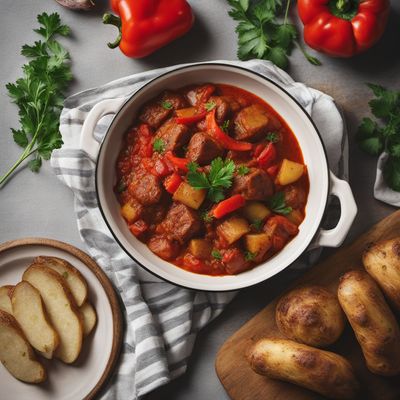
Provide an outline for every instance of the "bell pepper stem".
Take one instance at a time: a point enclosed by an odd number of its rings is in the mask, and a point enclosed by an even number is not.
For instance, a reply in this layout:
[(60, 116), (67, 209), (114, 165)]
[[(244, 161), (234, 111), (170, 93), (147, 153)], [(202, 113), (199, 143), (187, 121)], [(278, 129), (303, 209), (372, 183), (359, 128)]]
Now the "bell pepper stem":
[(109, 48), (113, 49), (119, 46), (120, 42), (122, 38), (122, 32), (121, 28), (122, 28), (121, 18), (109, 13), (105, 13), (103, 16), (103, 23), (106, 24), (113, 25), (118, 28), (119, 32), (118, 36), (114, 42), (110, 42), (107, 44)]

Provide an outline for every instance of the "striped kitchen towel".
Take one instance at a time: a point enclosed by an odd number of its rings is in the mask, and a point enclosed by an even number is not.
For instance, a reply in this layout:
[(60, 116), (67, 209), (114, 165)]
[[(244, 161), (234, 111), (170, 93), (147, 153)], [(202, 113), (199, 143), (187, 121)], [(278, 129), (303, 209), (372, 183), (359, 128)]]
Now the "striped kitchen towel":
[[(123, 78), (100, 87), (82, 92), (67, 98), (61, 116), (60, 130), (64, 141), (63, 147), (52, 154), (51, 164), (58, 177), (73, 191), (75, 198), (74, 203), (79, 231), (89, 253), (105, 271), (118, 290), (123, 303), (126, 328), (122, 352), (118, 367), (103, 396), (104, 399), (136, 399), (159, 386), (184, 373), (193, 347), (197, 332), (218, 316), (236, 293), (214, 293), (188, 290), (163, 281), (142, 269), (118, 246), (103, 220), (97, 205), (95, 189), (95, 165), (79, 147), (82, 124), (93, 106), (104, 99), (129, 97), (145, 83), (163, 73), (176, 67), (145, 72)], [(341, 115), (330, 97), (294, 81), (284, 72), (267, 61), (253, 60), (246, 62), (225, 62), (253, 70), (272, 79), (291, 93), (310, 114), (320, 130), (327, 149), (331, 169), (340, 177), (347, 177), (347, 139)], [(100, 142), (113, 118), (107, 115), (97, 125), (95, 134)], [(295, 262), (294, 269), (305, 268), (316, 255), (312, 251)]]

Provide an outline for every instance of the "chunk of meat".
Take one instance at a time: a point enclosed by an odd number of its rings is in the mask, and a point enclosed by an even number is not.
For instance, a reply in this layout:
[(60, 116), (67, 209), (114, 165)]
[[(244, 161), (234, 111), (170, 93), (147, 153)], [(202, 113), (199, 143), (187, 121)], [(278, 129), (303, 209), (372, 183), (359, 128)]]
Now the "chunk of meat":
[(233, 160), (236, 164), (240, 165), (245, 164), (245, 165), (252, 164), (258, 165), (258, 162), (252, 156), (250, 151), (237, 151), (229, 150), (227, 153), (226, 158), (229, 159)]
[(273, 195), (274, 191), (274, 186), (273, 182), (268, 174), (264, 171), (258, 168), (251, 168), (248, 174), (244, 175), (238, 175), (234, 177), (232, 189), (232, 194), (240, 194), (244, 196), (246, 200), (265, 200), (269, 197)]
[(196, 162), (200, 165), (205, 165), (210, 163), (214, 158), (218, 157), (222, 157), (224, 153), (224, 149), (210, 136), (203, 132), (198, 132), (193, 135), (189, 142), (188, 149), (185, 157), (191, 161)]
[(202, 226), (201, 220), (196, 212), (190, 208), (183, 204), (174, 203), (169, 210), (164, 220), (161, 224), (161, 229), (171, 238), (176, 240), (181, 243), (183, 243), (197, 234), (201, 230)]
[(251, 266), (251, 262), (247, 261), (243, 253), (240, 249), (236, 248), (232, 248), (225, 251), (222, 260), (225, 266), (225, 269), (228, 274), (237, 274), (246, 270)]
[(189, 102), (192, 106), (197, 106), (205, 102), (207, 102), (216, 89), (215, 85), (207, 84), (202, 86), (197, 86), (190, 90), (186, 93), (186, 96)]
[(162, 139), (165, 145), (165, 151), (170, 151), (174, 152), (183, 146), (189, 141), (190, 137), (190, 132), (188, 126), (181, 124), (176, 123), (173, 118), (167, 121), (157, 130), (156, 135), (156, 139)]
[(305, 205), (307, 200), (307, 196), (305, 190), (298, 186), (299, 185), (295, 185), (291, 184), (293, 185), (288, 185), (284, 187), (284, 193), (286, 205), (291, 207), (294, 209), (303, 209)]
[(180, 248), (179, 244), (175, 241), (169, 239), (163, 236), (154, 236), (150, 238), (149, 243), (147, 243), (150, 250), (161, 258), (166, 260), (170, 260), (175, 258), (179, 255)]
[(221, 124), (227, 119), (231, 111), (230, 105), (226, 99), (224, 97), (220, 96), (211, 96), (209, 100), (210, 104), (212, 102), (216, 104), (215, 108), (216, 110), (215, 116), (218, 123)]
[(267, 112), (262, 106), (257, 104), (254, 104), (241, 110), (237, 115), (234, 122), (234, 135), (235, 139), (239, 140), (254, 141), (258, 139), (267, 132), (270, 120), (269, 116)]
[(151, 174), (145, 174), (137, 177), (137, 178), (133, 180), (129, 187), (129, 191), (141, 204), (146, 206), (155, 204), (159, 202), (161, 198), (162, 194), (162, 187), (160, 182), (158, 178)]
[[(145, 105), (139, 114), (139, 119), (143, 122), (147, 124), (154, 129), (158, 129), (165, 120), (172, 114), (175, 109), (184, 108), (187, 104), (186, 100), (183, 95), (169, 91), (165, 91), (160, 98)], [(167, 107), (163, 106), (165, 103), (171, 107)]]

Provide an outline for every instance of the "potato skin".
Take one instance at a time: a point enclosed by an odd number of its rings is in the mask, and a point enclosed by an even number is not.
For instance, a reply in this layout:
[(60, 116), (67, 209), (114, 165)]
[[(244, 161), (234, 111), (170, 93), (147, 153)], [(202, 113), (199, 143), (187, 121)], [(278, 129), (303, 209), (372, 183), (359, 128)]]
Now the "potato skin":
[(393, 239), (370, 244), (363, 255), (363, 263), (366, 270), (378, 284), (386, 296), (398, 311), (400, 311), (400, 238)]
[(310, 389), (331, 399), (340, 399), (344, 400), (356, 398), (357, 393), (359, 389), (359, 384), (354, 374), (353, 369), (349, 362), (341, 356), (334, 353), (321, 350), (289, 340), (264, 338), (260, 340), (254, 345), (249, 354), (249, 362), (252, 369), (257, 373), (271, 378), (286, 381)]
[(280, 332), (289, 338), (301, 343), (316, 347), (323, 347), (328, 346), (336, 341), (340, 336), (344, 330), (345, 322), (344, 315), (336, 296), (331, 293), (323, 287), (310, 285), (295, 289), (284, 295), (279, 301), (276, 307), (276, 322)]
[(368, 369), (373, 373), (385, 376), (392, 376), (400, 373), (400, 331), (396, 320), (385, 300), (382, 293), (377, 285), (365, 271), (355, 270), (347, 273), (341, 277), (338, 292), (338, 299), (355, 333), (357, 339), (362, 349)]

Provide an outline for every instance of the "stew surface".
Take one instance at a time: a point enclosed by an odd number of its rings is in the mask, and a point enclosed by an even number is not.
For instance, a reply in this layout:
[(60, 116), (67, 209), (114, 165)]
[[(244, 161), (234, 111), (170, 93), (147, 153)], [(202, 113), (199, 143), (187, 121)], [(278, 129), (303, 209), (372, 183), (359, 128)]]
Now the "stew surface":
[(284, 120), (262, 99), (240, 88), (219, 84), (203, 84), (164, 92), (143, 106), (132, 127), (125, 137), (117, 162), (117, 183), (115, 190), (121, 205), (121, 213), (133, 235), (146, 244), (154, 254), (184, 269), (200, 274), (219, 275), (238, 274), (265, 261), (281, 250), (297, 235), (305, 214), (305, 207), (309, 190), (308, 174), (298, 142)]

